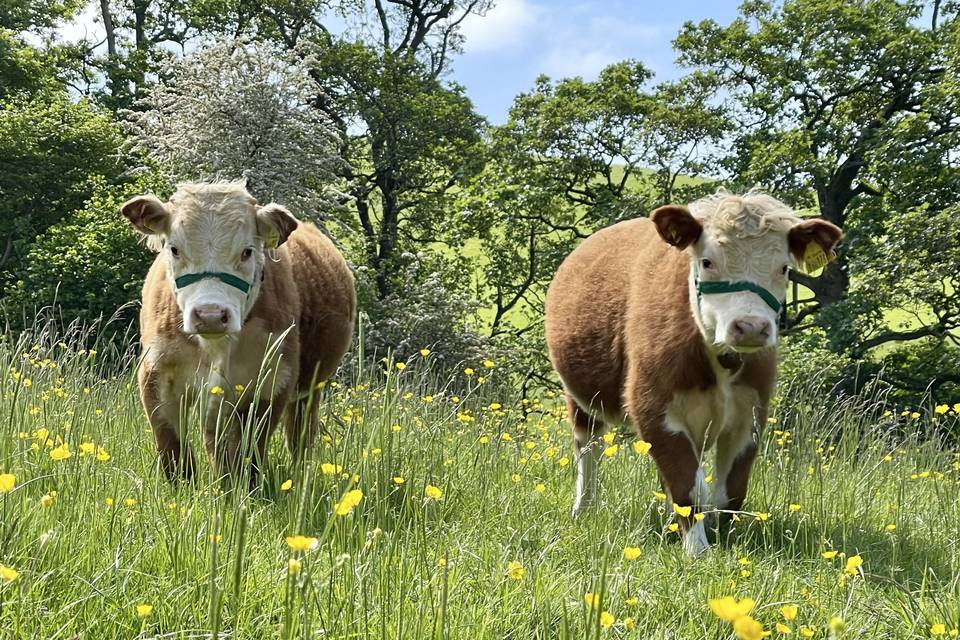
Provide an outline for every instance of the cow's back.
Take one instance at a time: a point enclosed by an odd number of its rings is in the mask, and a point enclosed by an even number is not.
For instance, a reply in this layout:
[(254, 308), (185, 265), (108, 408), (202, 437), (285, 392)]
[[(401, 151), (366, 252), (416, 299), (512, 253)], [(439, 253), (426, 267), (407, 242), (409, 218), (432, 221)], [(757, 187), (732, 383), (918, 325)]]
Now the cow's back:
[(292, 277), (299, 295), (300, 388), (305, 389), (314, 380), (325, 380), (333, 374), (352, 339), (356, 314), (356, 300), (353, 276), (346, 262), (331, 240), (310, 223), (301, 223), (290, 236), (285, 246), (291, 263)]
[(611, 418), (623, 416), (622, 398), (630, 355), (637, 347), (636, 322), (639, 317), (654, 316), (668, 288), (676, 288), (678, 280), (683, 283), (688, 270), (686, 257), (661, 240), (652, 222), (645, 218), (618, 223), (595, 233), (582, 242), (562, 263), (549, 288), (546, 303), (546, 336), (551, 360), (566, 388), (582, 406), (599, 410)]

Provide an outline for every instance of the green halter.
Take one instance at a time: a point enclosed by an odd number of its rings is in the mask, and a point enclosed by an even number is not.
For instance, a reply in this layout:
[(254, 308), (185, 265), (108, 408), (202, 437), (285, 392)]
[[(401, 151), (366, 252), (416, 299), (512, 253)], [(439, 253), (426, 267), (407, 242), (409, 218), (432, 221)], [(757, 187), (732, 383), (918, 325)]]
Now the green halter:
[(205, 279), (217, 279), (226, 284), (242, 291), (247, 294), (251, 285), (246, 281), (234, 275), (223, 272), (202, 272), (200, 273), (186, 274), (175, 279), (175, 284), (178, 290)]
[(695, 273), (695, 285), (697, 293), (697, 303), (699, 308), (702, 295), (728, 293), (745, 291), (754, 293), (760, 297), (775, 313), (779, 314), (781, 308), (781, 304), (778, 298), (764, 288), (754, 283), (746, 281), (731, 282), (729, 281), (701, 281), (699, 275), (699, 269)]

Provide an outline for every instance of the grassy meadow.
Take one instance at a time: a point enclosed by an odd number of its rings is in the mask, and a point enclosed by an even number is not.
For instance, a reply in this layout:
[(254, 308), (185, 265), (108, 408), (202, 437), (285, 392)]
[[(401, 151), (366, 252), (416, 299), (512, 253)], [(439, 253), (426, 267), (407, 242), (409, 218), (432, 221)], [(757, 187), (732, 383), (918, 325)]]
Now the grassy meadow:
[[(563, 405), (552, 392), (521, 399), (511, 389), (504, 362), (467, 362), (451, 380), (437, 375), (431, 354), (325, 386), (322, 420), (327, 430), (307, 464), (295, 469), (277, 434), (261, 489), (251, 492), (216, 481), (201, 454), (199, 478), (192, 484), (169, 484), (158, 470), (150, 433), (137, 397), (132, 361), (107, 352), (93, 353), (49, 337), (16, 341), (7, 337), (0, 350), (0, 638), (708, 638), (759, 637), (760, 629), (725, 622), (711, 610), (710, 600), (728, 596), (755, 601), (750, 614), (773, 637), (903, 638), (952, 637), (960, 623), (960, 515), (958, 459), (939, 435), (958, 429), (957, 408), (886, 407), (881, 397), (827, 403), (813, 390), (791, 390), (792, 401), (779, 406), (764, 433), (747, 507), (713, 550), (696, 561), (684, 556), (649, 455), (625, 432), (608, 441), (601, 472), (600, 507), (576, 522), (569, 517), (575, 473)], [(195, 419), (190, 429), (196, 452), (201, 452)]]

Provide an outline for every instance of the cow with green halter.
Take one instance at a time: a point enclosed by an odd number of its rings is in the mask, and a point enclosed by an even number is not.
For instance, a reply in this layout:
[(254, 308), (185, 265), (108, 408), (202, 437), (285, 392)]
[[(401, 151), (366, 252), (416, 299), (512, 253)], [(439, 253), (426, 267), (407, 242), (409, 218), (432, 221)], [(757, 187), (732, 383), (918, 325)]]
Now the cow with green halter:
[[(551, 361), (564, 386), (578, 467), (573, 512), (577, 516), (597, 502), (598, 467), (605, 445), (602, 439), (610, 424), (628, 420), (655, 461), (668, 502), (668, 512), (677, 516), (685, 550), (695, 556), (708, 548), (707, 525), (743, 507), (750, 472), (775, 381), (778, 326), (791, 267), (815, 273), (830, 261), (842, 233), (835, 225), (820, 219), (803, 219), (782, 202), (757, 190), (738, 196), (723, 190), (690, 204), (659, 207), (648, 217), (618, 223), (591, 236), (566, 258), (551, 283), (546, 299), (546, 335)], [(716, 458), (709, 472), (704, 459), (707, 451), (715, 446)]]
[(317, 422), (318, 386), (333, 374), (352, 339), (356, 307), (353, 276), (335, 245), (312, 224), (298, 222), (289, 211), (277, 204), (259, 205), (240, 181), (181, 185), (167, 203), (150, 194), (134, 198), (122, 205), (122, 214), (158, 254), (144, 283), (140, 327), (143, 353), (139, 370), (140, 395), (155, 438), (161, 466), (170, 478), (193, 476), (195, 469), (186, 431), (189, 416), (198, 412), (207, 454), (217, 475), (248, 469), (253, 483), (265, 461), (268, 436), (283, 418), (288, 447), (297, 458), (313, 443)]

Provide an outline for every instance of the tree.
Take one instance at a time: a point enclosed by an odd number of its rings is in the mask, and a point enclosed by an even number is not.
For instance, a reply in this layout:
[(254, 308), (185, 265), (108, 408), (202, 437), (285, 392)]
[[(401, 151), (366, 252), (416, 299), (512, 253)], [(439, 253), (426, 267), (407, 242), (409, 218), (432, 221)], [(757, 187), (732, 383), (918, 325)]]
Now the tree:
[[(922, 369), (957, 351), (957, 252), (950, 239), (960, 234), (954, 205), (960, 183), (955, 150), (960, 147), (960, 92), (958, 88), (960, 25), (957, 3), (884, 0), (789, 0), (778, 7), (763, 1), (745, 2), (739, 18), (724, 28), (711, 21), (685, 25), (675, 42), (681, 62), (692, 66), (714, 82), (737, 124), (725, 165), (733, 180), (746, 185), (763, 184), (800, 208), (809, 208), (843, 228), (846, 236), (837, 258), (818, 279), (794, 271), (790, 278), (810, 291), (790, 321), (789, 333), (822, 326), (829, 348), (867, 366), (885, 364), (887, 379), (906, 388), (921, 389), (931, 382), (944, 394), (955, 369)], [(914, 315), (912, 323), (890, 318), (905, 313)]]
[[(466, 235), (478, 235), (483, 241), (482, 255), (487, 257), (484, 273), (488, 288), (482, 293), (494, 308), (490, 334), (528, 330), (537, 323), (546, 286), (560, 262), (579, 240), (598, 228), (626, 218), (644, 215), (656, 206), (677, 199), (685, 201), (705, 188), (701, 177), (711, 165), (707, 147), (722, 134), (725, 123), (722, 111), (704, 104), (703, 95), (707, 89), (694, 78), (683, 83), (648, 86), (652, 75), (639, 62), (626, 61), (606, 67), (594, 82), (576, 78), (553, 82), (541, 76), (531, 92), (517, 97), (505, 125), (492, 129), (488, 165), (473, 183), (464, 216)], [(509, 315), (525, 307), (533, 312), (532, 317), (517, 316), (517, 323), (505, 322)]]
[(231, 41), (196, 51), (173, 68), (168, 79), (150, 88), (136, 110), (124, 112), (134, 151), (149, 159), (170, 182), (246, 178), (250, 191), (262, 202), (275, 201), (284, 203), (300, 215), (319, 217), (335, 211), (343, 197), (337, 187), (340, 168), (338, 133), (324, 114), (310, 106), (319, 89), (299, 59), (269, 45)]
[[(928, 28), (918, 23), (925, 4), (890, 0), (790, 0), (777, 9), (769, 2), (754, 0), (743, 4), (741, 17), (725, 28), (711, 21), (685, 25), (675, 42), (680, 62), (703, 70), (725, 91), (738, 128), (726, 166), (739, 182), (767, 184), (799, 206), (810, 205), (812, 194), (820, 215), (846, 230), (851, 248), (861, 230), (849, 224), (851, 207), (864, 198), (876, 197), (894, 186), (875, 170), (878, 151), (902, 154), (904, 162), (914, 162), (918, 153), (945, 162), (960, 130), (956, 98), (941, 104), (939, 87), (946, 79), (946, 37), (957, 29), (955, 6), (940, 6)], [(818, 280), (795, 272), (792, 278), (812, 291), (815, 303), (808, 312), (839, 301), (850, 286), (847, 250), (841, 250), (839, 257)], [(902, 142), (897, 149), (885, 143), (893, 136)], [(906, 127), (913, 131), (907, 140), (896, 132)]]
[(72, 102), (66, 95), (43, 92), (31, 98), (19, 98), (0, 104), (0, 221), (0, 296), (6, 284), (17, 276), (9, 270), (19, 264), (34, 238), (81, 206), (92, 194), (94, 182), (99, 176), (113, 181), (124, 169), (119, 157), (120, 133), (115, 124), (87, 101)]
[[(145, 191), (153, 191), (166, 195), (164, 182), (157, 176), (144, 174), (133, 181), (111, 184), (101, 177), (91, 178), (90, 183), (92, 192), (87, 202), (44, 231), (27, 249), (14, 274), (15, 278), (2, 300), (7, 319), (15, 328), (29, 327), (40, 309), (56, 304), (56, 313), (70, 322), (77, 319), (87, 323), (115, 317), (118, 311), (129, 303), (138, 300), (144, 277), (154, 258), (118, 212), (124, 201)], [(129, 307), (119, 317), (122, 332), (136, 316), (136, 308)]]

